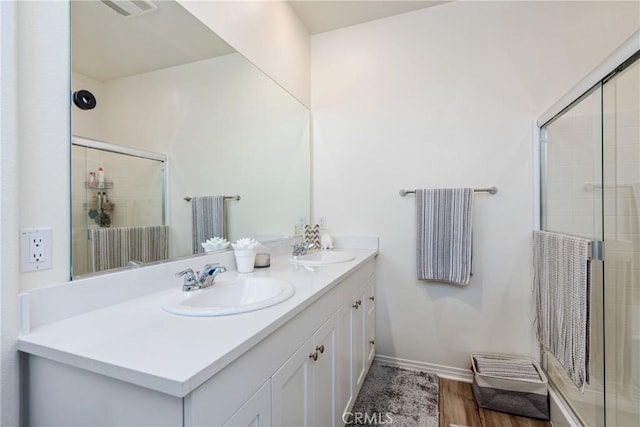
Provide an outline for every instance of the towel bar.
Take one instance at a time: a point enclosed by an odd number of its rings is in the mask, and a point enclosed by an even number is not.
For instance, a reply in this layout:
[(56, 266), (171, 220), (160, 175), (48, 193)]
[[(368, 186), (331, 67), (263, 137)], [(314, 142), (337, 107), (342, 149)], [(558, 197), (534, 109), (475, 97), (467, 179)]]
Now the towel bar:
[[(498, 191), (497, 187), (493, 186), (494, 187), (484, 188), (480, 188), (472, 190), (476, 193), (479, 192), (487, 192), (493, 195), (497, 193)], [(408, 194), (415, 194), (416, 190), (407, 190), (401, 189), (399, 192), (400, 196), (404, 197)]]
[[(234, 196), (224, 196), (224, 200), (230, 200), (228, 199), (237, 200), (241, 200), (241, 199), (240, 195), (236, 195)], [(191, 196), (185, 196), (184, 199), (185, 201), (189, 202), (194, 198)]]

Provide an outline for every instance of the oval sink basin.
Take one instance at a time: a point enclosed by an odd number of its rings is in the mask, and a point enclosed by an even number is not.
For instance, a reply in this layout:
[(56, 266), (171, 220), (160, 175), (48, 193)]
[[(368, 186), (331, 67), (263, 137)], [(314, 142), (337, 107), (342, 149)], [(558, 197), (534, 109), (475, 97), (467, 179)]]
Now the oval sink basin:
[(187, 316), (222, 316), (247, 312), (257, 310), (278, 304), (290, 298), (295, 292), (294, 286), (284, 280), (266, 277), (251, 277), (249, 278), (240, 278), (227, 282), (219, 282), (208, 288), (177, 297), (165, 304), (162, 308), (170, 313)]
[(316, 266), (321, 265), (341, 263), (348, 262), (354, 260), (355, 256), (347, 252), (333, 251), (318, 251), (296, 257), (291, 256), (289, 259), (290, 262), (302, 265)]

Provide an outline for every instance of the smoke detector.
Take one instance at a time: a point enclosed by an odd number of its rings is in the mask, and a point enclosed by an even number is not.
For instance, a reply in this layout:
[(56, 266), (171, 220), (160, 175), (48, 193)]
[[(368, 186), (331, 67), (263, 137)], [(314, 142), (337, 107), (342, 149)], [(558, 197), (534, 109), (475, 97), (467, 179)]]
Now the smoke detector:
[(100, 0), (102, 3), (121, 15), (128, 18), (142, 15), (157, 9), (157, 6), (150, 1), (146, 0)]

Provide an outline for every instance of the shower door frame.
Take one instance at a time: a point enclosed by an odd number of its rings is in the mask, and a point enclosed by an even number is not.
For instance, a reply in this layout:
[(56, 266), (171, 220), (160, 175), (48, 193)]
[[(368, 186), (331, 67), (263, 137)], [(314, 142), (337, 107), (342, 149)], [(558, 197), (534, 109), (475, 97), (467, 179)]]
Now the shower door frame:
[[(539, 151), (539, 207), (540, 229), (546, 229), (547, 213), (546, 193), (548, 188), (544, 171), (548, 161), (547, 152), (547, 131), (546, 127), (596, 91), (600, 89), (600, 123), (601, 149), (604, 151), (605, 141), (604, 120), (604, 107), (603, 102), (605, 84), (630, 66), (640, 60), (640, 31), (636, 31), (626, 42), (610, 55), (597, 67), (558, 101), (537, 120), (537, 131)], [(602, 397), (604, 426), (607, 426), (608, 413), (607, 398), (606, 343), (603, 335), (603, 384)], [(558, 388), (560, 396), (575, 418), (582, 421), (581, 417), (569, 401)], [(601, 179), (603, 187), (601, 207), (604, 211), (604, 187), (605, 183), (604, 174), (604, 152), (602, 154)], [(604, 335), (606, 331), (604, 320), (606, 316), (604, 309), (604, 298), (605, 294), (604, 283), (604, 266), (602, 270), (603, 320), (602, 330)], [(603, 241), (605, 232), (604, 219), (604, 213), (602, 213), (603, 222), (601, 231)], [(545, 356), (544, 351), (541, 347), (541, 361)]]
[[(604, 238), (604, 224), (602, 212), (603, 200), (603, 193), (587, 198), (576, 197), (574, 193), (576, 181), (569, 182), (572, 193), (568, 199), (572, 202), (590, 200), (592, 208), (590, 213), (561, 209), (554, 224), (549, 225), (547, 212), (552, 200), (562, 205), (562, 199), (551, 199), (549, 188), (554, 186), (547, 179), (549, 168), (548, 134), (556, 121), (564, 120), (550, 137), (551, 141), (560, 143), (560, 153), (578, 147), (585, 153), (592, 151), (593, 159), (583, 153), (579, 160), (573, 160), (569, 163), (552, 164), (556, 168), (571, 170), (570, 177), (579, 172), (583, 176), (585, 166), (593, 171), (592, 177), (588, 183), (593, 189), (601, 186), (603, 182), (602, 97), (602, 82), (598, 82), (542, 126), (539, 130), (540, 160), (540, 230), (576, 236), (591, 241), (590, 248), (599, 247)], [(605, 415), (606, 403), (604, 389), (600, 390), (595, 379), (595, 372), (600, 372), (604, 383), (605, 376), (604, 333), (604, 298), (591, 298), (591, 356), (589, 366), (591, 380), (584, 391), (590, 397), (584, 400), (574, 394), (576, 390), (567, 374), (554, 375), (554, 371), (562, 371), (562, 367), (552, 354), (541, 347), (540, 358), (548, 379), (580, 425), (587, 425), (591, 427), (602, 427), (606, 426)], [(589, 260), (599, 262), (592, 265), (591, 294), (604, 294), (604, 267), (602, 258), (589, 253)], [(578, 409), (578, 403), (587, 404), (589, 408), (593, 407), (593, 412)], [(591, 216), (590, 227), (585, 228), (584, 218)], [(563, 216), (569, 217), (572, 221), (562, 221)], [(567, 185), (563, 178), (557, 184)], [(592, 357), (601, 352), (603, 357)], [(602, 333), (593, 338), (598, 331)], [(597, 343), (603, 346), (597, 349)], [(588, 420), (596, 424), (587, 424)]]

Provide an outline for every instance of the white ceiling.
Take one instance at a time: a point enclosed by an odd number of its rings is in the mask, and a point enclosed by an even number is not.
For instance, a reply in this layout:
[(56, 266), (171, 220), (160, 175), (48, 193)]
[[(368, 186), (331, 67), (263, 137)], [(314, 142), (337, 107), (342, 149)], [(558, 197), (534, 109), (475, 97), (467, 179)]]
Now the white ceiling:
[(448, 1), (400, 0), (371, 0), (367, 1), (335, 0), (289, 0), (295, 12), (306, 26), (310, 34), (315, 34), (383, 18), (441, 4)]
[[(72, 67), (75, 71), (102, 82), (114, 79), (193, 62), (235, 52), (231, 47), (175, 1), (152, 0), (157, 9), (138, 16), (126, 17), (122, 16), (98, 0), (77, 0), (71, 2), (72, 34)], [(445, 1), (401, 0), (371, 0), (367, 1), (335, 0), (290, 0), (291, 5), (311, 34), (327, 31), (440, 4)]]

